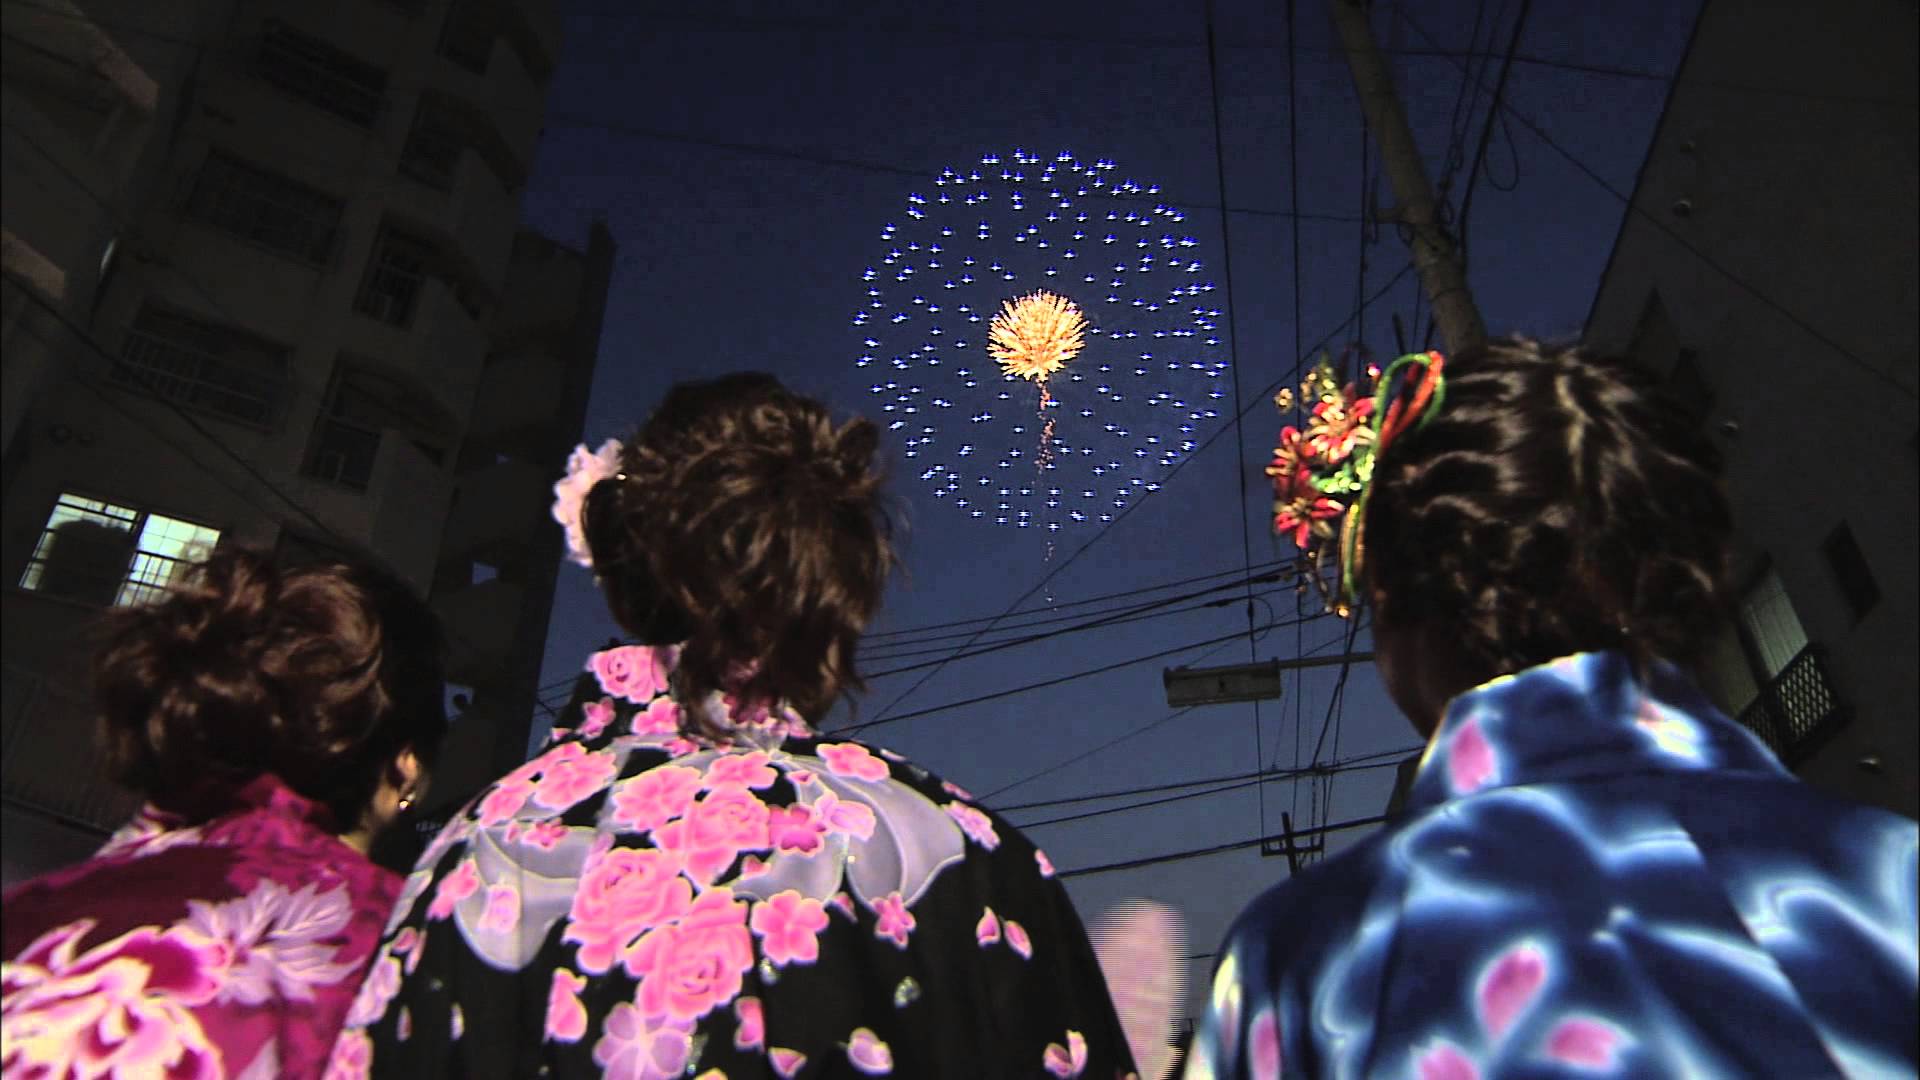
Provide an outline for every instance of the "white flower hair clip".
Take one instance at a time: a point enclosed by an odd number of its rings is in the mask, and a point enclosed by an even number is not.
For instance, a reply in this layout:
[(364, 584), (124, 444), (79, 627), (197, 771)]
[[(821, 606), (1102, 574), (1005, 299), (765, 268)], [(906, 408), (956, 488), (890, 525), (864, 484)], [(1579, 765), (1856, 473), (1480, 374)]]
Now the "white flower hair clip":
[(564, 529), (568, 549), (567, 558), (581, 567), (592, 569), (592, 558), (582, 522), (583, 504), (589, 492), (602, 480), (620, 476), (620, 456), (624, 448), (618, 439), (607, 439), (597, 451), (590, 452), (584, 444), (578, 445), (569, 456), (565, 475), (553, 487), (556, 498), (552, 510), (552, 516)]

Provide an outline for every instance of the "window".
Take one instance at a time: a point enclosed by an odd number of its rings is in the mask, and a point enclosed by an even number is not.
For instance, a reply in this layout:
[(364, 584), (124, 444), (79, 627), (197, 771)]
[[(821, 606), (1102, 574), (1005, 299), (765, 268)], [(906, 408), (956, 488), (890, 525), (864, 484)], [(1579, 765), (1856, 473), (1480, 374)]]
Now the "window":
[(443, 27), (439, 48), (441, 55), (476, 74), (485, 75), (489, 66), (493, 46), (500, 30), (489, 4), (463, 0), (456, 0), (451, 6)]
[(455, 166), (467, 140), (462, 136), (459, 123), (444, 104), (429, 96), (422, 96), (399, 166), (402, 173), (437, 190), (451, 190)]
[(1843, 522), (1832, 531), (1822, 544), (1822, 551), (1848, 604), (1853, 619), (1856, 624), (1878, 604), (1881, 594), (1866, 559), (1848, 525)]
[(378, 321), (401, 327), (409, 325), (417, 307), (433, 254), (432, 246), (397, 230), (383, 229), (373, 249), (365, 279), (355, 303), (355, 311)]
[(370, 127), (380, 112), (387, 79), (387, 73), (320, 39), (294, 30), (278, 20), (266, 21), (253, 70), (258, 77), (286, 93), (352, 123)]
[(1841, 705), (1826, 668), (1823, 651), (1811, 644), (1778, 574), (1769, 568), (1740, 597), (1734, 626), (1711, 646), (1701, 679), (1715, 699), (1743, 724), (1762, 738), (1789, 767), (1804, 759), (1834, 730), (1845, 723), (1848, 713)]
[(288, 350), (249, 335), (149, 305), (143, 308), (122, 347), (121, 356), (111, 372), (114, 381), (170, 401), (257, 426), (273, 425), (286, 378)]
[(367, 375), (349, 368), (338, 377), (319, 425), (310, 471), (313, 476), (363, 492), (369, 486), (383, 430), (388, 426), (385, 408)]
[(446, 461), (445, 423), (435, 424), (436, 407), (426, 398), (379, 372), (377, 362), (346, 360), (337, 374), (315, 433), (314, 446), (307, 473), (363, 492), (370, 485), (382, 438), (390, 436), (400, 438), (436, 466)]
[(128, 605), (158, 601), (194, 562), (208, 555), (221, 537), (218, 529), (66, 492), (57, 500), (18, 585), (24, 589), (98, 605)]
[(298, 182), (217, 151), (210, 155), (201, 172), (188, 205), (191, 215), (248, 240), (313, 265), (323, 265), (331, 255), (344, 208), (343, 202)]

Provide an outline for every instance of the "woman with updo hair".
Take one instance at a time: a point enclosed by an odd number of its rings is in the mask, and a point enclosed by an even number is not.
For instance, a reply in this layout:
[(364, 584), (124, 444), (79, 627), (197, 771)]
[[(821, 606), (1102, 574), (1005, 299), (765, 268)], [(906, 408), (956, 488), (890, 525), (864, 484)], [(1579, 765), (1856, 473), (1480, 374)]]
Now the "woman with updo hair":
[(145, 807), (91, 859), (10, 889), (4, 899), (3, 1071), (13, 1077), (320, 1077), (399, 892), (401, 877), (369, 861), (370, 844), (419, 797), (446, 728), (440, 630), (430, 610), (399, 580), (368, 565), (277, 566), (264, 555), (236, 548), (217, 552), (158, 603), (109, 612), (91, 669), (106, 761), (116, 781), (148, 798)]
[(1131, 1072), (1131, 1054), (1088, 939), (1044, 854), (960, 788), (887, 751), (819, 731), (832, 704), (860, 688), (855, 652), (893, 564), (872, 422), (840, 419), (766, 375), (744, 374), (675, 386), (630, 444), (576, 451), (554, 505), (575, 562), (592, 569), (613, 616), (636, 640), (592, 655), (547, 749), (482, 792), (428, 845), (334, 1059), (343, 1069), (406, 1077), (910, 1077), (1117, 1076)]
[(1916, 863), (1920, 834), (1913, 821), (1818, 792), (1794, 779), (1755, 735), (1716, 709), (1688, 675), (1726, 619), (1722, 590), (1731, 526), (1715, 449), (1698, 423), (1636, 368), (1573, 349), (1511, 338), (1453, 356), (1402, 357), (1364, 397), (1325, 370), (1302, 389), (1305, 429), (1286, 428), (1274, 461), (1276, 524), (1337, 570), (1335, 606), (1371, 605), (1377, 662), (1386, 690), (1428, 742), (1399, 817), (1354, 847), (1266, 893), (1241, 915), (1225, 940), (1187, 1076), (1913, 1076), (1916, 1068)]

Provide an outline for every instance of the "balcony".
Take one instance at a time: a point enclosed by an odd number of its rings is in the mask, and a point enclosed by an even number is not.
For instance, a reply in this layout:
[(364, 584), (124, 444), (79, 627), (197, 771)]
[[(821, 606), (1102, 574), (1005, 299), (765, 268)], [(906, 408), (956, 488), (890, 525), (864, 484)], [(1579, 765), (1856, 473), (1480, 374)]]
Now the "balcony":
[(510, 459), (463, 474), (457, 482), (458, 495), (447, 517), (442, 549), (452, 555), (468, 555), (509, 546), (523, 545), (534, 531), (552, 524), (545, 519), (552, 500), (552, 486), (555, 478), (550, 467)]
[(364, 289), (355, 306), (360, 316), (346, 323), (342, 346), (357, 355), (380, 361), (393, 373), (434, 399), (445, 416), (462, 416), (470, 409), (482, 375), (490, 345), (486, 330), (456, 299), (451, 288), (442, 279), (420, 276), (406, 289), (392, 282), (377, 292)]
[(476, 151), (462, 148), (443, 174), (423, 176), (419, 167), (397, 174), (388, 182), (387, 201), (390, 212), (406, 224), (427, 235), (446, 252), (456, 255), (488, 289), (497, 294), (503, 289), (519, 215), (519, 202)]
[(440, 593), (432, 598), (432, 606), (448, 629), (448, 682), (469, 685), (490, 685), (511, 661), (516, 627), (525, 598), (525, 587), (500, 578)]
[(1851, 719), (1851, 711), (1838, 700), (1828, 670), (1823, 649), (1811, 644), (1798, 653), (1739, 715), (1737, 721), (1757, 734), (1789, 769), (1806, 760), (1823, 742)]
[(300, 500), (344, 539), (363, 545), (385, 559), (396, 572), (424, 593), (432, 581), (452, 488), (441, 466), (432, 461), (405, 432), (391, 429), (375, 433), (323, 418), (313, 462), (306, 471)]
[(523, 168), (530, 166), (543, 119), (544, 90), (529, 74), (523, 62), (505, 37), (494, 37), (488, 52), (484, 73), (442, 55), (433, 69), (432, 84), (435, 89), (460, 99), (486, 115), (503, 142)]
[(441, 536), (453, 494), (442, 467), (429, 459), (404, 433), (390, 429), (382, 434), (368, 493), (370, 505), (370, 546), (423, 595), (429, 590), (439, 554)]
[(468, 427), (468, 437), (487, 445), (512, 434), (549, 424), (561, 409), (563, 393), (568, 377), (560, 361), (546, 350), (529, 348), (505, 356), (497, 355), (491, 359), (481, 381)]

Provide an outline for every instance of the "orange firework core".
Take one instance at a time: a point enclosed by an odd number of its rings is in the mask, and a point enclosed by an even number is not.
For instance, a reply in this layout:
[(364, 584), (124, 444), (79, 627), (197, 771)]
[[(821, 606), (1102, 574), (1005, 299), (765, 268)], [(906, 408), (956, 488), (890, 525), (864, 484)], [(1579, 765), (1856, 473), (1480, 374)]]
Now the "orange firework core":
[(1043, 384), (1082, 350), (1088, 323), (1083, 313), (1073, 302), (1059, 295), (1040, 291), (1004, 303), (989, 325), (988, 350), (1006, 374)]

